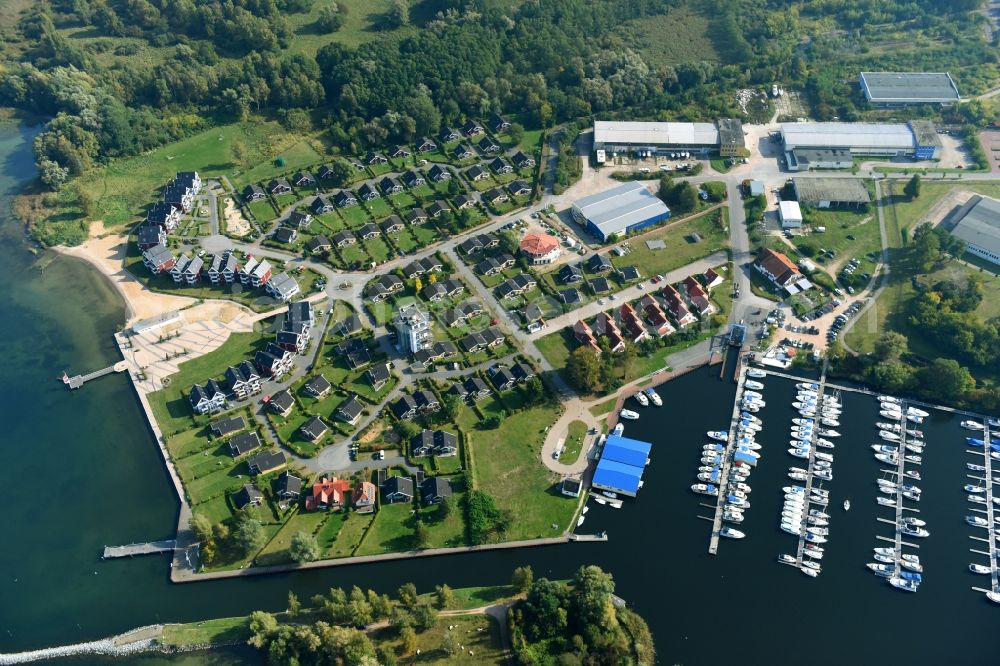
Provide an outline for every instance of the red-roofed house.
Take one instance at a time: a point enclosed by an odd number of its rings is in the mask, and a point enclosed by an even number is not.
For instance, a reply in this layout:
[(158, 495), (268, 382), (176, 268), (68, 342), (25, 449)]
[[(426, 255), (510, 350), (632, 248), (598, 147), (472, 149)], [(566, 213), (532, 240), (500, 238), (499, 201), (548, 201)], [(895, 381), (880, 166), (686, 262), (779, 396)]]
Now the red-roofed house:
[(724, 280), (714, 269), (710, 268), (703, 274), (703, 277), (706, 289), (710, 291), (713, 287), (723, 284)]
[(626, 303), (620, 308), (621, 322), (633, 343), (637, 343), (649, 338), (650, 336), (645, 327), (630, 304)]
[(351, 489), (350, 483), (346, 480), (323, 478), (313, 485), (312, 494), (305, 499), (305, 510), (333, 509), (338, 510), (346, 506), (346, 495)]
[(703, 316), (714, 313), (716, 309), (709, 299), (707, 294), (697, 279), (692, 276), (688, 276), (684, 281), (688, 299), (699, 315)]
[(612, 353), (616, 353), (624, 350), (624, 343), (625, 339), (617, 324), (612, 316), (605, 312), (600, 312), (595, 319), (595, 325), (598, 335), (603, 335), (607, 336), (609, 343), (609, 348)]
[(663, 295), (666, 302), (667, 309), (680, 328), (688, 325), (697, 321), (696, 317), (692, 314), (685, 304), (679, 293), (673, 286), (668, 284), (663, 288)]
[(791, 293), (795, 293), (807, 289), (811, 286), (794, 263), (784, 254), (763, 248), (754, 263), (757, 270), (777, 286), (783, 288)]
[(639, 301), (639, 305), (643, 308), (647, 318), (656, 331), (657, 335), (661, 337), (674, 333), (676, 329), (672, 325), (667, 318), (666, 315), (655, 298), (647, 294)]
[(579, 344), (591, 347), (596, 353), (600, 354), (601, 350), (597, 342), (592, 330), (584, 320), (578, 320), (573, 328), (574, 335)]
[(552, 263), (560, 254), (560, 248), (558, 239), (548, 234), (542, 233), (529, 233), (524, 236), (520, 243), (520, 252), (526, 256), (535, 265)]
[(363, 481), (354, 488), (352, 496), (352, 502), (356, 510), (361, 513), (369, 513), (374, 512), (377, 494), (377, 487), (372, 483), (367, 481)]

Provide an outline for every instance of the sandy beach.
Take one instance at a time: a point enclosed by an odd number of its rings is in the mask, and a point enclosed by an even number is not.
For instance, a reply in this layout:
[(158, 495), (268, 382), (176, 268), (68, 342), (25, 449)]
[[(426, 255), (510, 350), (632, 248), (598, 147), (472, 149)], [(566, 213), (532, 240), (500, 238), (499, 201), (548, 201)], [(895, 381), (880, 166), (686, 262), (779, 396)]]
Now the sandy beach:
[(62, 254), (82, 259), (90, 263), (109, 279), (125, 300), (128, 311), (128, 323), (154, 316), (171, 310), (180, 309), (195, 303), (196, 299), (151, 292), (123, 268), (127, 244), (127, 235), (106, 231), (102, 221), (91, 222), (89, 239), (81, 245), (73, 247), (59, 247), (53, 248)]

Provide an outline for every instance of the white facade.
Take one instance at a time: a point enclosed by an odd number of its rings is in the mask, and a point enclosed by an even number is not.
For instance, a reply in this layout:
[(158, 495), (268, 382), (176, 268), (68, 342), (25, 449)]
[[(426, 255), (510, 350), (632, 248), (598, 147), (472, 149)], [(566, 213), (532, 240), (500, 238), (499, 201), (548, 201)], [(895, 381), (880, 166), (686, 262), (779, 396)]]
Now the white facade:
[(412, 303), (400, 309), (396, 315), (395, 326), (398, 336), (401, 351), (405, 353), (413, 353), (430, 347), (433, 342), (430, 315), (420, 309)]
[(781, 201), (779, 205), (779, 215), (782, 227), (786, 229), (796, 228), (800, 228), (803, 222), (803, 218), (799, 204), (795, 201)]

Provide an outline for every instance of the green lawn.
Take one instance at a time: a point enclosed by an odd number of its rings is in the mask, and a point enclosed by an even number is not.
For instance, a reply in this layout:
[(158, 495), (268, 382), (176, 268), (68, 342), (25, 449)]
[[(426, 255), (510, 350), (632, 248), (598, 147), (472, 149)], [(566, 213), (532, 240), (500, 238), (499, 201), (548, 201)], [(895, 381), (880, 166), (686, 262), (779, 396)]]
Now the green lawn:
[(250, 636), (249, 617), (238, 617), (214, 619), (184, 624), (166, 624), (163, 629), (162, 644), (181, 647), (214, 643), (221, 644), (243, 644)]
[(218, 443), (209, 439), (209, 432), (208, 428), (198, 427), (178, 433), (167, 438), (167, 446), (171, 456), (177, 459), (196, 454), (211, 448)]
[(237, 189), (241, 189), (250, 183), (265, 183), (270, 179), (282, 176), (291, 176), (297, 169), (309, 167), (323, 160), (323, 156), (316, 151), (311, 141), (302, 139), (293, 143), (289, 143), (270, 160), (262, 160), (249, 169), (232, 178), (233, 186)]
[(163, 433), (168, 436), (189, 428), (195, 423), (194, 415), (187, 397), (188, 392), (194, 383), (203, 384), (210, 378), (221, 378), (227, 368), (253, 356), (257, 348), (262, 347), (270, 337), (255, 331), (248, 333), (233, 333), (221, 347), (202, 356), (180, 364), (178, 372), (169, 377), (170, 381), (168, 386), (147, 396), (155, 417)]
[(576, 420), (569, 424), (567, 435), (559, 461), (565, 464), (574, 464), (579, 457), (588, 428), (584, 421)]
[(338, 211), (345, 221), (348, 228), (353, 229), (360, 227), (370, 221), (368, 214), (364, 207), (358, 205), (342, 208), (337, 208)]
[(422, 225), (415, 225), (410, 227), (410, 231), (421, 248), (434, 242), (441, 237), (437, 229), (432, 223), (429, 222)]
[(354, 555), (363, 535), (374, 519), (375, 514), (362, 514), (354, 512), (344, 514), (343, 522), (330, 550), (327, 554), (330, 557), (345, 557)]
[(355, 244), (346, 246), (340, 249), (340, 254), (346, 264), (351, 265), (356, 262), (360, 265), (366, 264), (370, 261), (369, 257), (364, 248), (359, 242)]
[[(724, 229), (723, 215), (720, 209), (697, 218), (684, 221), (671, 225), (659, 232), (630, 241), (631, 252), (622, 257), (612, 257), (612, 263), (617, 267), (632, 265), (636, 266), (644, 278), (676, 269), (728, 246), (728, 237)], [(648, 240), (663, 240), (666, 248), (658, 250), (650, 250), (644, 242)], [(693, 234), (699, 235), (702, 239), (692, 243), (689, 237)]]
[[(561, 495), (558, 488), (559, 478), (546, 469), (541, 460), (541, 446), (544, 439), (544, 429), (555, 422), (558, 413), (552, 408), (536, 407), (512, 415), (503, 420), (499, 428), (491, 430), (472, 430), (467, 434), (473, 453), (473, 475), (477, 487), (493, 496), (501, 510), (509, 510), (514, 517), (507, 538), (511, 540), (556, 536), (568, 527), (576, 506), (573, 500)], [(481, 403), (485, 411), (489, 409), (489, 400)]]
[(288, 551), (293, 535), (300, 531), (312, 534), (323, 524), (326, 518), (326, 513), (321, 511), (313, 512), (300, 512), (291, 517), (281, 528), (275, 536), (265, 546), (256, 557), (257, 564), (264, 566), (286, 563), (291, 561)]
[(610, 413), (617, 403), (617, 397), (612, 397), (589, 408), (589, 411), (596, 417), (600, 417)]
[(564, 368), (571, 352), (576, 347), (576, 343), (572, 335), (572, 329), (567, 327), (536, 340), (536, 345), (539, 350), (554, 368), (559, 369)]
[(405, 191), (401, 193), (388, 196), (388, 198), (399, 210), (407, 210), (410, 208), (415, 206), (417, 202), (413, 195)]
[(317, 532), (317, 540), (321, 549), (324, 554), (328, 553), (338, 536), (342, 527), (345, 522), (349, 512), (340, 511), (342, 512), (327, 512), (325, 520)]
[(326, 4), (319, 2), (313, 3), (308, 13), (287, 13), (288, 21), (294, 32), (289, 49), (290, 53), (301, 53), (312, 56), (323, 46), (330, 43), (336, 43), (353, 48), (368, 41), (413, 31), (414, 28), (409, 27), (386, 30), (384, 24), (383, 17), (391, 6), (390, 0), (337, 0), (345, 18), (344, 23), (335, 33), (321, 33), (315, 24), (321, 9)]
[[(469, 616), (446, 617), (437, 620), (435, 625), (426, 631), (417, 634), (416, 648), (420, 653), (416, 660), (409, 659), (405, 661), (401, 658), (399, 663), (418, 663), (424, 666), (479, 666), (494, 665), (499, 666), (506, 663), (498, 626), (495, 620), (487, 615), (467, 615)], [(392, 627), (375, 631), (371, 635), (372, 639), (386, 651), (396, 654), (401, 653), (401, 641), (398, 631)], [(441, 648), (444, 634), (449, 632), (450, 626), (450, 633), (457, 638), (464, 649), (450, 656)]]
[(393, 253), (383, 238), (379, 237), (364, 241), (364, 245), (368, 255), (375, 261), (381, 264), (388, 260)]
[[(861, 260), (858, 273), (872, 272), (877, 264), (865, 256), (873, 252), (878, 253), (882, 247), (876, 210), (872, 206), (868, 211), (858, 212), (851, 210), (828, 210), (808, 209), (805, 214), (808, 219), (807, 227), (815, 231), (811, 234), (795, 237), (793, 242), (802, 256), (810, 257), (816, 264), (822, 267), (828, 265), (838, 270), (843, 263), (853, 258)], [(821, 250), (833, 252), (834, 258), (819, 255)], [(824, 232), (816, 234), (815, 229), (821, 227), (825, 228)]]
[(412, 503), (407, 502), (391, 504), (383, 503), (378, 510), (375, 521), (361, 546), (355, 554), (360, 555), (370, 555), (409, 550), (415, 546), (413, 539), (415, 520)]
[(432, 548), (468, 546), (466, 525), (460, 508), (464, 501), (464, 493), (455, 491), (453, 495), (453, 503), (454, 509), (447, 517), (443, 517), (440, 505), (426, 506), (422, 505), (419, 511), (420, 520), (427, 526), (430, 535), (428, 547)]
[(393, 214), (393, 210), (387, 201), (381, 197), (370, 201), (364, 202), (365, 205), (376, 220), (381, 220)]
[(234, 466), (224, 467), (220, 466), (218, 470), (190, 480), (185, 480), (185, 488), (192, 504), (197, 512), (197, 504), (218, 497), (228, 492), (237, 490), (250, 481), (248, 470), (245, 464), (241, 463)]
[(102, 219), (108, 227), (114, 228), (139, 217), (144, 206), (158, 199), (158, 189), (172, 179), (177, 171), (196, 170), (203, 176), (232, 175), (239, 167), (232, 162), (232, 146), (238, 142), (244, 146), (248, 164), (268, 163), (268, 155), (277, 155), (302, 141), (301, 136), (282, 127), (276, 122), (255, 120), (242, 123), (234, 123), (199, 132), (186, 139), (168, 144), (134, 157), (113, 161), (105, 166), (98, 166), (73, 181), (95, 204), (94, 219)]
[(403, 231), (392, 236), (394, 243), (399, 250), (404, 253), (409, 253), (417, 249), (418, 243), (413, 234), (411, 229), (404, 229)]

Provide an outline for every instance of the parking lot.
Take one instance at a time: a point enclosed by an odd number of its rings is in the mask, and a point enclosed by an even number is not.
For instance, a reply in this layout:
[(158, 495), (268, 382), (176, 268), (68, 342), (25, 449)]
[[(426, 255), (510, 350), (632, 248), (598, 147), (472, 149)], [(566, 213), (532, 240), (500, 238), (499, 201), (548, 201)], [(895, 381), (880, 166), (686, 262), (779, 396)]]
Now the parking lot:
[(775, 344), (792, 347), (808, 351), (824, 352), (831, 343), (838, 338), (845, 325), (862, 309), (868, 299), (859, 297), (843, 301), (835, 299), (813, 312), (799, 317), (792, 316), (788, 308), (771, 310), (764, 322), (776, 329), (774, 335)]

